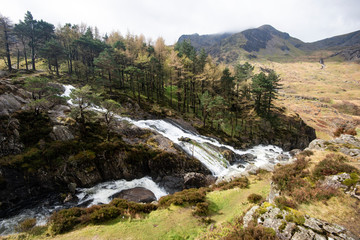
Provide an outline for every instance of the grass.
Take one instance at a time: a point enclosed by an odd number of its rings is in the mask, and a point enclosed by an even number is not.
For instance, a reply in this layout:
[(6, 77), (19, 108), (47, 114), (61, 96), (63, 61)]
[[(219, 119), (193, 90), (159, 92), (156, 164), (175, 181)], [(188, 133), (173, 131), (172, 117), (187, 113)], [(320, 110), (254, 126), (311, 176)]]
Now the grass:
[(298, 206), (299, 210), (308, 214), (309, 215), (329, 222), (338, 224), (343, 226), (359, 236), (360, 236), (360, 230), (359, 226), (360, 218), (360, 208), (358, 200), (349, 196), (350, 195), (341, 194), (339, 197), (333, 198), (325, 202), (320, 201), (313, 203), (309, 205), (305, 204)]
[(335, 107), (341, 106), (347, 103), (360, 107), (360, 86), (359, 82), (360, 76), (360, 64), (349, 62), (325, 62), (326, 67), (322, 70), (316, 58), (313, 62), (301, 62), (281, 63), (265, 61), (254, 63), (257, 71), (262, 67), (272, 68), (281, 76), (283, 87), (280, 91), (281, 96), (277, 103), (284, 106), (290, 110), (299, 114), (306, 123), (315, 129), (318, 137), (327, 140), (332, 137), (335, 129), (346, 122), (350, 122), (355, 125), (360, 125), (360, 116), (350, 115), (351, 111), (340, 111)]
[[(70, 239), (74, 240), (81, 239), (137, 239), (194, 239), (204, 233), (208, 230), (208, 226), (199, 220), (202, 219), (193, 215), (193, 209), (190, 207), (186, 208), (172, 205), (169, 208), (156, 210), (150, 213), (146, 218), (140, 219), (119, 219), (112, 220), (100, 225), (89, 225), (65, 234), (53, 236), (48, 236), (44, 233), (38, 236), (26, 236), (30, 239), (56, 239), (54, 240)], [(266, 197), (270, 190), (270, 184), (269, 175), (262, 175), (262, 178), (252, 176), (250, 188), (244, 189), (240, 189), (236, 188), (223, 191), (214, 191), (207, 194), (207, 199), (211, 202), (210, 207), (212, 211), (211, 218), (216, 225), (231, 221), (237, 216), (242, 215), (244, 211), (254, 204), (248, 202), (247, 198), (251, 193), (256, 193)], [(21, 235), (13, 235), (7, 239), (16, 239)]]

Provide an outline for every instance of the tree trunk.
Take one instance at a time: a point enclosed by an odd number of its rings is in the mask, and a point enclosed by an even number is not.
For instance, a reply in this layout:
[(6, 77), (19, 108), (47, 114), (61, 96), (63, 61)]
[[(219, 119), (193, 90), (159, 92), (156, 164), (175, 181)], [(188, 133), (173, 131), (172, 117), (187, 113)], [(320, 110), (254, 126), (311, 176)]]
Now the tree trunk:
[(17, 47), (17, 69), (19, 69), (20, 63), (20, 51)]
[(4, 31), (5, 43), (6, 54), (8, 66), (9, 73), (12, 69), (11, 60), (9, 44), (8, 30), (6, 24), (6, 23), (3, 24), (4, 27)]
[(32, 57), (31, 55), (32, 59), (32, 70), (35, 71), (36, 71), (35, 62), (35, 48), (33, 39), (32, 38), (31, 45), (31, 51)]
[(55, 61), (56, 73), (58, 77), (59, 75), (59, 66), (57, 58)]

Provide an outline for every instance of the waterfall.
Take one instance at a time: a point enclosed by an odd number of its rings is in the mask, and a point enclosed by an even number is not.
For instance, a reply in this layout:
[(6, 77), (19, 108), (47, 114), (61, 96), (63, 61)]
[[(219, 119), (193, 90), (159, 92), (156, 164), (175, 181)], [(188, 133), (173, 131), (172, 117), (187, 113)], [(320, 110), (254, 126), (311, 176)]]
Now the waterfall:
[[(196, 158), (211, 171), (214, 176), (221, 177), (237, 175), (244, 171), (244, 167), (251, 163), (246, 163), (231, 165), (225, 157), (220, 149), (227, 149), (238, 155), (251, 154), (256, 157), (252, 164), (259, 166), (266, 164), (270, 161), (274, 164), (278, 163), (277, 158), (280, 154), (289, 155), (280, 148), (272, 145), (264, 146), (260, 145), (247, 150), (236, 149), (231, 146), (220, 143), (215, 139), (207, 137), (183, 128), (177, 124), (173, 122), (165, 120), (134, 120), (130, 118), (116, 115), (117, 121), (126, 121), (140, 128), (149, 129), (158, 133), (169, 139), (175, 144), (181, 147), (187, 154)], [(90, 206), (96, 204), (105, 204), (111, 201), (110, 197), (114, 194), (120, 191), (136, 187), (143, 187), (148, 189), (154, 193), (157, 199), (168, 194), (165, 190), (161, 188), (149, 177), (145, 177), (140, 179), (135, 179), (131, 181), (121, 180), (104, 182), (96, 185), (90, 188), (76, 188), (77, 194), (78, 202), (71, 206)], [(64, 203), (51, 204), (46, 201), (34, 208), (24, 210), (18, 215), (5, 219), (0, 219), (0, 235), (6, 235), (14, 232), (14, 227), (21, 221), (27, 218), (37, 218), (37, 225), (41, 225), (46, 224), (48, 216), (54, 211), (64, 208)], [(66, 91), (60, 96), (69, 97), (71, 92), (75, 88), (70, 85), (63, 85)], [(104, 112), (105, 110), (98, 106), (92, 106), (92, 110), (99, 112)], [(68, 104), (73, 105), (70, 98)], [(180, 141), (185, 138), (189, 141)]]

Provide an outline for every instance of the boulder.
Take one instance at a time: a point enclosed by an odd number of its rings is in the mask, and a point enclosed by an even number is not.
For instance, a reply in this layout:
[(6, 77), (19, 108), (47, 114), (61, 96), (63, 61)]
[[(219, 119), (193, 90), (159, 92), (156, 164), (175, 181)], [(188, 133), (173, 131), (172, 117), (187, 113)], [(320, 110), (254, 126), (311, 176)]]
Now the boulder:
[(184, 189), (184, 181), (183, 177), (177, 176), (166, 176), (162, 178), (159, 183), (161, 187), (162, 187), (168, 192), (171, 194), (180, 191)]
[(347, 179), (350, 179), (350, 175), (347, 173), (342, 173), (342, 174), (327, 176), (325, 178), (322, 183), (322, 186), (338, 189), (339, 188), (346, 188), (346, 186), (342, 184), (343, 181)]
[(191, 188), (197, 188), (204, 187), (208, 186), (208, 181), (205, 175), (201, 173), (191, 172), (190, 173), (186, 173), (184, 177), (184, 187), (188, 189)]
[(308, 149), (313, 150), (311, 149), (318, 150), (322, 150), (326, 148), (325, 141), (325, 140), (320, 139), (316, 139), (311, 142), (310, 143), (308, 147)]
[(239, 156), (239, 160), (246, 162), (250, 162), (254, 161), (257, 157), (255, 155), (248, 153), (241, 155), (237, 155)]
[(74, 139), (74, 135), (71, 132), (67, 126), (60, 125), (57, 125), (53, 126), (53, 128), (51, 134), (50, 132), (50, 136), (54, 141), (59, 140), (63, 141), (70, 140)]
[(120, 192), (115, 194), (110, 198), (121, 198), (126, 200), (135, 202), (140, 203), (150, 203), (157, 200), (156, 197), (153, 192), (145, 188), (141, 187), (136, 187), (129, 189), (120, 191)]
[(288, 155), (284, 154), (279, 154), (276, 158), (276, 160), (281, 161), (288, 161), (290, 157)]
[(12, 113), (16, 111), (21, 109), (23, 104), (27, 103), (26, 102), (24, 99), (19, 96), (17, 96), (12, 93), (7, 93), (0, 95), (0, 116), (7, 116)]
[(59, 124), (61, 125), (66, 123), (66, 119), (68, 118), (67, 113), (69, 113), (71, 110), (69, 106), (63, 105), (56, 105), (50, 110), (48, 112), (50, 118), (54, 125)]
[(354, 136), (345, 134), (342, 134), (341, 136), (333, 140), (334, 143), (339, 144), (350, 144), (356, 147), (360, 148), (360, 139)]
[(191, 139), (187, 137), (182, 137), (184, 136), (181, 137), (177, 140), (184, 142), (191, 142)]
[[(247, 227), (251, 221), (255, 220), (256, 223), (272, 229), (276, 232), (277, 237), (282, 240), (297, 239), (295, 240), (312, 239), (316, 239), (321, 240), (330, 238), (335, 239), (354, 239), (352, 233), (340, 225), (329, 223), (318, 219), (312, 218), (299, 212), (292, 210), (282, 210), (271, 204), (265, 202), (260, 206), (255, 206), (245, 213), (243, 220), (244, 227)], [(296, 222), (292, 220), (288, 221), (287, 219), (293, 219), (293, 217), (288, 218), (288, 215), (293, 216), (295, 213), (298, 217), (298, 219), (304, 219), (305, 221)]]

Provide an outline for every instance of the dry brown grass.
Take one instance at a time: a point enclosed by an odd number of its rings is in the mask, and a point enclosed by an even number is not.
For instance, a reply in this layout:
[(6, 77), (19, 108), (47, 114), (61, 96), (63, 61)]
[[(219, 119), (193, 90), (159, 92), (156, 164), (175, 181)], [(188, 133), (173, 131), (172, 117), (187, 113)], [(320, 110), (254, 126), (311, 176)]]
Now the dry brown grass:
[(329, 222), (338, 224), (345, 227), (358, 236), (360, 236), (360, 230), (359, 226), (360, 218), (360, 201), (345, 194), (341, 194), (341, 196), (331, 198), (331, 199), (326, 202), (322, 202), (320, 201), (309, 205), (307, 204), (303, 204), (298, 207), (299, 210), (314, 217), (322, 219)]
[(352, 112), (339, 110), (339, 106), (348, 105), (360, 107), (360, 64), (348, 62), (325, 62), (326, 66), (323, 70), (318, 62), (301, 62), (287, 63), (263, 62), (254, 64), (258, 70), (261, 67), (273, 68), (281, 76), (283, 87), (280, 91), (281, 96), (276, 104), (282, 105), (291, 111), (298, 113), (307, 124), (316, 129), (318, 138), (329, 139), (333, 137), (333, 132), (340, 126), (344, 124), (349, 124), (360, 127), (360, 116), (351, 115)]

